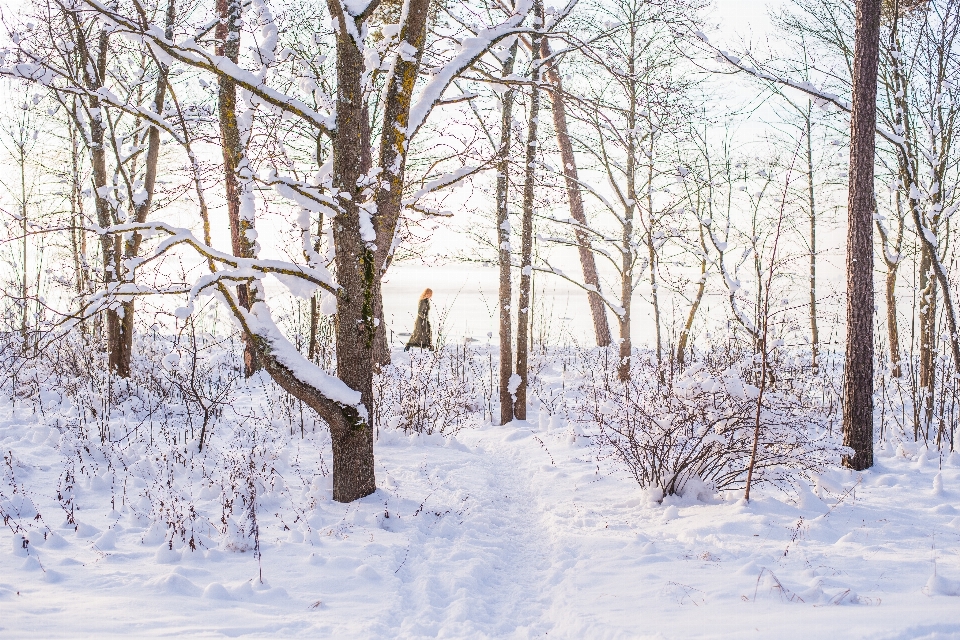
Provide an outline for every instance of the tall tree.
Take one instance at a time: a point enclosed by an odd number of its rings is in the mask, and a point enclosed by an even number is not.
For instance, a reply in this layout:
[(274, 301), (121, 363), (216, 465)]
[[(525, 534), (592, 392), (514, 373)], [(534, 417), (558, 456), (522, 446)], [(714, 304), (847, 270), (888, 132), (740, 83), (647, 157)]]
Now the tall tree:
[(544, 15), (542, 0), (534, 0), (534, 27), (538, 30), (532, 35), (531, 54), (531, 91), (527, 127), (527, 138), (525, 148), (525, 171), (522, 206), (521, 255), (520, 263), (521, 271), (518, 305), (516, 374), (519, 378), (515, 391), (514, 414), (517, 419), (526, 421), (526, 413), (531, 307), (531, 298), (533, 227), (536, 181), (536, 161), (538, 146), (538, 129), (540, 106), (540, 85), (542, 73), (542, 32)]
[(576, 222), (575, 234), (584, 282), (588, 291), (588, 297), (597, 345), (605, 347), (611, 343), (611, 336), (590, 236), (586, 230), (587, 224), (576, 159), (567, 123), (566, 106), (561, 76), (558, 69), (558, 64), (552, 57), (548, 39), (544, 38), (542, 56), (546, 64), (545, 77), (549, 84), (554, 128), (563, 166), (563, 171), (571, 218)]
[[(511, 261), (511, 230), (509, 216), (509, 177), (513, 114), (515, 91), (513, 85), (509, 85), (503, 95), (501, 107), (501, 138), (497, 161), (496, 207), (499, 267), (499, 382), (500, 424), (506, 424), (514, 419), (514, 402), (511, 387), (513, 380), (513, 358), (511, 316), (512, 290)], [(508, 48), (502, 64), (503, 78), (513, 74), (518, 48), (518, 38)]]
[(877, 89), (880, 37), (881, 0), (857, 0), (852, 90), (846, 274), (847, 280), (846, 342), (843, 415), (844, 444), (854, 450), (853, 456), (844, 456), (843, 464), (859, 471), (873, 465), (873, 319), (874, 307), (873, 252), (874, 172), (876, 145)]
[[(227, 205), (233, 255), (242, 258), (253, 258), (253, 236), (254, 220), (242, 214), (241, 205), (243, 186), (238, 177), (238, 172), (244, 159), (244, 149), (237, 117), (237, 84), (234, 78), (221, 74), (218, 78), (218, 111), (223, 163), (225, 196)], [(233, 64), (237, 64), (240, 52), (242, 9), (240, 0), (217, 0), (216, 10), (220, 18), (216, 27), (216, 55), (221, 56)], [(251, 376), (259, 367), (256, 355), (256, 349), (249, 339), (244, 340), (244, 375)], [(249, 310), (252, 303), (248, 283), (242, 282), (236, 286), (238, 303), (245, 309)]]

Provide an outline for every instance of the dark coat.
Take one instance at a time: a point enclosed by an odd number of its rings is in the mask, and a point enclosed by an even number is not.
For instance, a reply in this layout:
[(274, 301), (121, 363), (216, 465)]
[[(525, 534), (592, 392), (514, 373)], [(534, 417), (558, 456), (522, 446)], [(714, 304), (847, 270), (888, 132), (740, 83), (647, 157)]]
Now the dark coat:
[(429, 320), (430, 302), (429, 298), (420, 299), (417, 317), (414, 330), (408, 342), (405, 347), (405, 351), (413, 347), (418, 347), (422, 349), (434, 349), (432, 342), (432, 328)]

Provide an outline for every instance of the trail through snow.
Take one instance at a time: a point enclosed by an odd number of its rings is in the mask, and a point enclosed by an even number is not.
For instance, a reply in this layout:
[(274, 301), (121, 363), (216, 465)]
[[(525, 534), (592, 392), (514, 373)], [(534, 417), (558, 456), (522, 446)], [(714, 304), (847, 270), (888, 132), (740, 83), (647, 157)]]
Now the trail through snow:
[[(349, 506), (331, 502), (329, 477), (305, 474), (303, 461), (329, 446), (322, 434), (285, 440), (286, 454), (272, 462), (285, 482), (260, 489), (258, 504), (262, 558), (204, 538), (196, 551), (168, 542), (164, 530), (110, 497), (121, 495), (102, 467), (75, 487), (76, 525), (67, 525), (56, 497), (62, 470), (57, 433), (31, 415), (7, 411), (0, 423), (0, 447), (12, 461), (4, 508), (19, 507), (30, 548), (7, 528), (0, 554), (0, 637), (117, 637), (514, 638), (827, 638), (842, 630), (848, 638), (960, 639), (960, 459), (902, 445), (880, 447), (875, 468), (860, 475), (838, 469), (786, 493), (763, 487), (748, 506), (735, 495), (673, 497), (654, 503), (622, 472), (598, 462), (588, 442), (561, 419), (462, 429), (455, 437), (406, 435), (386, 428), (377, 440), (378, 492)], [(214, 513), (221, 494), (203, 488), (192, 497), (199, 509)], [(136, 493), (136, 483), (126, 483), (127, 500)]]

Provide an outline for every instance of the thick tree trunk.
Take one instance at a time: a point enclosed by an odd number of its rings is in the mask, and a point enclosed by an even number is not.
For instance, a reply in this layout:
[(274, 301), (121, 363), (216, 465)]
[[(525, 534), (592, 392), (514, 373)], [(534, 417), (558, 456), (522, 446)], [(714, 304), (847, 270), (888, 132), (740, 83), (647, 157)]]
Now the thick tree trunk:
[(852, 95), (850, 168), (849, 177), (847, 253), (847, 321), (843, 411), (844, 427), (844, 444), (853, 449), (854, 454), (843, 458), (844, 465), (860, 471), (873, 465), (873, 316), (874, 306), (873, 283), (873, 214), (877, 79), (879, 51), (881, 0), (860, 0), (856, 7), (856, 27)]
[[(515, 90), (511, 87), (504, 93), (501, 116), (501, 145), (498, 153), (496, 202), (499, 267), (499, 338), (500, 342), (499, 365), (500, 424), (506, 424), (514, 419), (514, 398), (510, 391), (511, 378), (513, 374), (511, 312), (512, 295), (510, 227), (508, 201), (509, 187), (509, 160), (512, 137), (512, 115), (515, 97)], [(508, 51), (508, 57), (503, 61), (502, 72), (504, 77), (512, 75), (518, 48), (516, 39)]]
[[(554, 63), (548, 62), (545, 71), (546, 78), (552, 86), (551, 92), (553, 121), (564, 170), (565, 182), (571, 216), (581, 227), (586, 227), (587, 223), (573, 147), (568, 129), (561, 77)], [(579, 228), (575, 232), (578, 245), (579, 256), (585, 284), (593, 289), (588, 296), (597, 345), (603, 347), (609, 346), (611, 342), (611, 335), (604, 304), (600, 293), (601, 288), (590, 238), (587, 232)], [(548, 41), (545, 37), (543, 43), (543, 58), (549, 60), (551, 53)]]
[[(253, 230), (253, 221), (241, 217), (241, 186), (236, 173), (244, 156), (237, 119), (237, 90), (235, 81), (221, 74), (218, 78), (218, 109), (223, 159), (225, 193), (231, 234), (232, 254), (239, 257), (253, 257), (252, 242), (246, 232)], [(215, 32), (217, 41), (216, 54), (227, 58), (234, 63), (238, 61), (240, 42), (240, 29), (242, 8), (239, 0), (217, 0), (217, 9), (220, 19)], [(260, 368), (253, 345), (245, 340), (244, 355), (244, 368), (247, 378), (252, 375)], [(237, 298), (244, 308), (249, 309), (252, 301), (247, 284), (239, 284), (237, 288)]]
[[(540, 107), (540, 95), (539, 84), (541, 77), (541, 46), (542, 36), (536, 33), (532, 37), (531, 56), (531, 78), (532, 84), (527, 126), (527, 138), (525, 148), (525, 170), (522, 207), (521, 268), (517, 321), (517, 347), (516, 370), (519, 380), (515, 394), (514, 415), (517, 420), (526, 420), (530, 331), (532, 311), (531, 306), (531, 296), (533, 224), (536, 177), (536, 160), (538, 141), (538, 122)], [(534, 0), (534, 16), (539, 25), (543, 23), (543, 6), (541, 0)]]
[[(357, 184), (362, 174), (364, 134), (363, 129), (366, 116), (364, 93), (361, 80), (364, 68), (363, 56), (351, 34), (359, 29), (359, 21), (344, 13), (339, 3), (329, 2), (330, 9), (340, 27), (337, 33), (337, 133), (333, 154), (333, 188), (349, 194), (351, 198), (340, 198), (339, 210), (333, 221), (333, 233), (336, 246), (336, 274), (341, 290), (335, 318), (336, 338), (337, 377), (352, 389), (359, 391), (368, 416), (362, 426), (346, 428), (330, 423), (334, 452), (334, 500), (348, 503), (375, 491), (373, 436), (371, 425), (373, 401), (373, 345), (376, 328), (373, 300), (379, 276), (373, 249), (363, 241), (360, 230), (359, 206), (364, 187)], [(352, 29), (348, 29), (347, 21), (354, 21)]]
[[(159, 156), (160, 138), (159, 129), (155, 126), (150, 126), (148, 134), (148, 143), (143, 186), (146, 196), (144, 200), (135, 207), (134, 220), (139, 223), (145, 222), (153, 201)], [(120, 332), (117, 374), (127, 378), (130, 374), (135, 326), (135, 300), (131, 299), (123, 303), (123, 309)], [(158, 78), (154, 96), (153, 110), (157, 113), (162, 113), (167, 87), (167, 66), (162, 64), (158, 70)], [(125, 258), (133, 258), (138, 255), (142, 239), (140, 232), (135, 232), (125, 244)], [(173, 25), (176, 14), (174, 1), (170, 0), (166, 13), (165, 36), (168, 40), (173, 38)]]

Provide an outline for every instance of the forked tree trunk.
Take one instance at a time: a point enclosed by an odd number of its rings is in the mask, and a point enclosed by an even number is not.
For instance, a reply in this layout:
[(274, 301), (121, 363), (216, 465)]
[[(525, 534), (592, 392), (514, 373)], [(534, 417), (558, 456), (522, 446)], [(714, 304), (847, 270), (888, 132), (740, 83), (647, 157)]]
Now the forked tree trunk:
[[(145, 222), (153, 201), (159, 156), (160, 136), (158, 127), (150, 126), (148, 133), (148, 143), (143, 186), (146, 196), (144, 200), (135, 207), (134, 220), (138, 223)], [(123, 303), (123, 312), (121, 320), (117, 372), (122, 378), (130, 375), (135, 325), (135, 298)], [(162, 113), (167, 89), (167, 66), (160, 63), (154, 97), (153, 110), (158, 114)], [(139, 253), (142, 237), (139, 232), (134, 232), (125, 245), (125, 258), (135, 258)], [(170, 0), (166, 11), (165, 37), (169, 40), (173, 38), (173, 25), (176, 14), (174, 1)]]
[[(538, 122), (540, 107), (541, 49), (542, 35), (535, 31), (531, 44), (531, 78), (532, 84), (527, 126), (527, 138), (525, 148), (525, 171), (522, 208), (521, 269), (517, 321), (517, 349), (516, 370), (519, 380), (515, 394), (514, 415), (517, 420), (526, 420), (529, 352), (529, 342), (531, 327), (530, 319), (532, 314), (531, 299), (533, 225), (536, 172), (536, 158), (538, 142)], [(534, 17), (538, 27), (543, 24), (543, 7), (542, 0), (534, 0)]]
[[(236, 82), (224, 75), (218, 75), (218, 110), (223, 159), (225, 193), (231, 234), (232, 254), (239, 257), (253, 257), (253, 243), (246, 232), (253, 230), (253, 221), (241, 217), (241, 186), (238, 179), (237, 172), (244, 155), (237, 119), (237, 93)], [(237, 63), (239, 55), (240, 39), (240, 29), (242, 9), (240, 0), (217, 0), (217, 9), (220, 19), (215, 31), (217, 41), (216, 54)], [(249, 341), (245, 341), (244, 352), (244, 372), (248, 378), (260, 368), (254, 347)], [(249, 310), (252, 302), (247, 284), (238, 284), (237, 289), (237, 298), (242, 307)]]
[[(555, 63), (549, 60), (551, 55), (548, 39), (544, 38), (542, 47), (544, 59), (548, 60), (545, 71), (545, 77), (552, 86), (551, 95), (553, 122), (564, 171), (566, 189), (571, 217), (582, 227), (586, 227), (587, 223), (579, 180), (576, 160), (567, 124), (566, 109), (561, 78)], [(590, 238), (587, 232), (581, 228), (577, 228), (575, 235), (577, 240), (579, 256), (585, 284), (593, 290), (588, 293), (588, 297), (597, 345), (603, 347), (609, 346), (611, 342), (611, 335), (604, 304), (601, 295), (601, 288)]]
[(881, 0), (860, 0), (856, 6), (856, 26), (852, 94), (847, 249), (847, 322), (843, 412), (844, 444), (854, 450), (853, 456), (844, 456), (843, 464), (859, 471), (873, 466), (873, 316), (874, 306), (873, 283), (873, 213), (877, 80), (879, 52)]
[[(508, 202), (509, 188), (509, 161), (512, 136), (512, 116), (515, 97), (515, 92), (511, 85), (504, 93), (501, 114), (501, 142), (498, 154), (496, 203), (499, 268), (499, 380), (500, 424), (506, 424), (514, 420), (514, 400), (510, 390), (511, 379), (513, 374), (512, 349), (511, 307), (512, 297), (510, 227)], [(509, 48), (502, 66), (502, 73), (505, 78), (513, 73), (519, 42), (515, 40)]]

